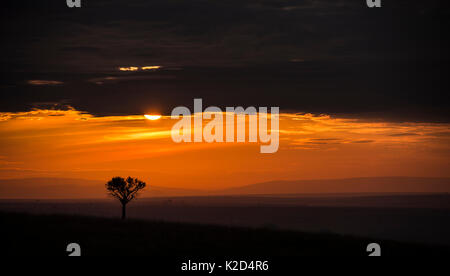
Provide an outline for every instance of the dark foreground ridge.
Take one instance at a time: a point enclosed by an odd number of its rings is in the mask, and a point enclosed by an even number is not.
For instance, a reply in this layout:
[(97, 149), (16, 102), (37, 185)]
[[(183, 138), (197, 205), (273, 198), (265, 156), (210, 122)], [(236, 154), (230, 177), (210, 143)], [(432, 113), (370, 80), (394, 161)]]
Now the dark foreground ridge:
[(237, 228), (203, 225), (131, 220), (123, 222), (119, 220), (102, 218), (60, 215), (35, 215), (8, 213), (0, 212), (2, 247), (2, 254), (9, 255), (58, 255), (67, 256), (66, 248), (69, 243), (78, 243), (82, 247), (82, 256), (98, 255), (117, 256), (124, 255), (179, 256), (185, 257), (196, 256), (264, 257), (277, 256), (341, 256), (345, 255), (354, 256), (367, 256), (366, 248), (369, 243), (376, 242), (381, 245), (383, 256), (426, 255), (439, 255), (444, 256), (450, 254), (450, 248), (391, 241), (384, 241), (325, 233), (308, 233), (267, 229)]

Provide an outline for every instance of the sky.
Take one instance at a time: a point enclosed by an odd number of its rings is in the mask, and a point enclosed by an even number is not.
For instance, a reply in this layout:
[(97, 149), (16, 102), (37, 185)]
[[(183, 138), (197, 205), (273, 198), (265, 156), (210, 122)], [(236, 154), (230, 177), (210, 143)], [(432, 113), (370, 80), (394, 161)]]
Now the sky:
[[(202, 0), (132, 0), (128, 1), (110, 0), (83, 1), (81, 9), (68, 9), (64, 0), (31, 1), (24, 0), (2, 3), (0, 103), (0, 179), (39, 177), (69, 177), (87, 179), (107, 179), (117, 175), (140, 177), (158, 186), (189, 188), (224, 188), (274, 180), (314, 179), (382, 176), (407, 176), (450, 177), (449, 169), (450, 105), (448, 99), (449, 44), (444, 26), (450, 18), (448, 1), (384, 1), (382, 9), (368, 9), (364, 0), (234, 0), (224, 1)], [(169, 116), (173, 108), (181, 105), (192, 108), (194, 98), (202, 98), (205, 106), (253, 106), (280, 107), (280, 149), (276, 154), (261, 155), (258, 144), (198, 143), (175, 144), (170, 137), (170, 130), (174, 122)], [(143, 114), (161, 114), (162, 118), (155, 121), (146, 120)]]
[(450, 130), (448, 124), (438, 123), (412, 123), (376, 122), (358, 119), (344, 119), (321, 115), (280, 113), (280, 147), (276, 153), (260, 154), (260, 145), (265, 143), (249, 143), (248, 134), (245, 143), (175, 143), (171, 136), (171, 130), (176, 120), (167, 115), (157, 120), (148, 120), (143, 115), (113, 116), (99, 117), (71, 109), (67, 110), (36, 110), (28, 112), (0, 114), (0, 179), (21, 178), (68, 178), (102, 180), (117, 175), (132, 175), (148, 181), (155, 186), (209, 190), (221, 189), (274, 180), (323, 179), (363, 177), (398, 176), (429, 177), (449, 177)]

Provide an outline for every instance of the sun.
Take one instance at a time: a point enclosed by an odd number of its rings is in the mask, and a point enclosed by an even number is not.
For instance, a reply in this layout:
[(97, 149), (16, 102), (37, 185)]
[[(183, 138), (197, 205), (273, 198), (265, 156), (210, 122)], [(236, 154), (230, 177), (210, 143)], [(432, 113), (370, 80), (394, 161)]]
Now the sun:
[(146, 115), (148, 114), (144, 115), (145, 118), (149, 120), (156, 121), (154, 120), (158, 120), (163, 116), (159, 115)]

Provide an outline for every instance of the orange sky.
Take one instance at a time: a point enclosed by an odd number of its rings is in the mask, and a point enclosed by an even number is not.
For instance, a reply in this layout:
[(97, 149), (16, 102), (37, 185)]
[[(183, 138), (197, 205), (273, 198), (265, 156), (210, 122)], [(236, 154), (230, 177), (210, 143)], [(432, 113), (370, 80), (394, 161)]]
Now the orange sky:
[(104, 117), (97, 117), (74, 110), (63, 111), (53, 110), (36, 110), (22, 113), (0, 113), (0, 178), (56, 177), (106, 180), (116, 175), (138, 177), (156, 186), (208, 189), (218, 189), (273, 180), (313, 179), (382, 176), (405, 176), (450, 177), (450, 126), (446, 124), (373, 122), (324, 116), (285, 114), (280, 114), (280, 148), (276, 154), (260, 154), (260, 145), (252, 143), (187, 143), (175, 144), (171, 138), (171, 128), (176, 121), (167, 116), (155, 121), (146, 120), (143, 115)]

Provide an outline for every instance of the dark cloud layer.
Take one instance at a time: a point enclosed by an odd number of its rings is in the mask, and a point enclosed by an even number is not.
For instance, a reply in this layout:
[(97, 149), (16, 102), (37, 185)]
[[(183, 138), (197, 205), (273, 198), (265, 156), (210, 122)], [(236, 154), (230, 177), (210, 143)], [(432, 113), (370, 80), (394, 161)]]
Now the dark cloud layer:
[[(126, 1), (112, 0), (83, 1), (82, 9), (68, 9), (64, 0), (33, 1), (24, 0), (4, 2), (2, 12), (2, 76), (0, 100), (0, 111), (26, 110), (40, 102), (63, 102), (97, 115), (140, 113), (151, 111), (168, 112), (177, 105), (192, 105), (193, 97), (203, 97), (205, 105), (232, 106), (240, 105), (279, 106), (286, 111), (342, 114), (396, 120), (419, 121), (450, 121), (448, 96), (449, 86), (447, 81), (449, 60), (446, 24), (450, 15), (447, 1), (384, 1), (382, 9), (367, 9), (364, 0), (305, 0), (301, 1), (273, 0), (225, 1), (203, 0)], [(163, 65), (163, 70), (144, 72), (119, 72), (117, 67)], [(42, 84), (57, 82), (61, 85), (30, 85), (30, 80), (40, 80)]]

